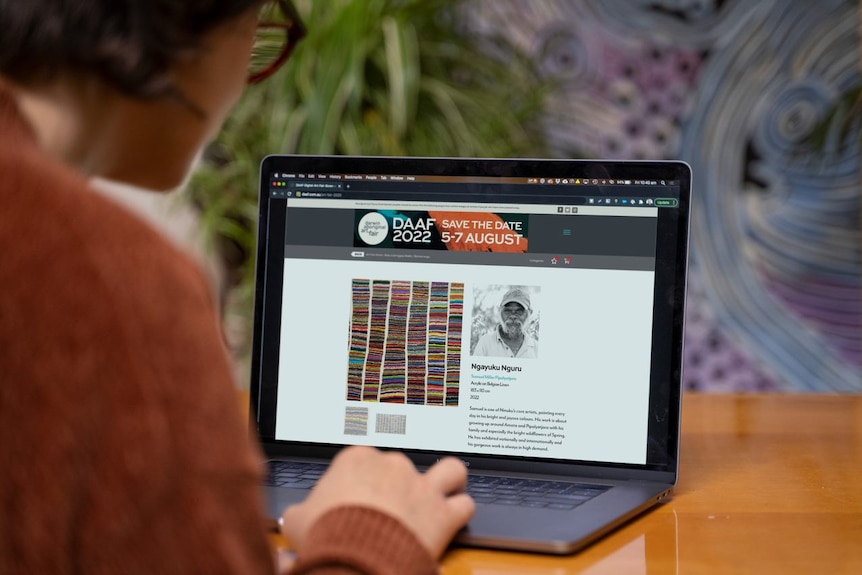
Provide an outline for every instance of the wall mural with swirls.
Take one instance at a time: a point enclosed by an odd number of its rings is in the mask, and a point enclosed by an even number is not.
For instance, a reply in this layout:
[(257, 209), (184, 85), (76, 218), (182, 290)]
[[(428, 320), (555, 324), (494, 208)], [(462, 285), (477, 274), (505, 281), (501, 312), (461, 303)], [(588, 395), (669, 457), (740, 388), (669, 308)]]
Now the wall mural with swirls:
[(854, 0), (595, 0), (487, 0), (477, 2), (472, 23), (478, 33), (505, 32), (557, 85), (549, 100), (546, 130), (555, 156), (656, 159), (679, 158), (691, 164), (694, 174), (694, 206), (692, 220), (692, 272), (689, 289), (685, 367), (685, 388), (709, 391), (862, 391), (862, 277), (860, 259), (860, 149), (856, 144), (833, 155), (802, 153), (800, 144), (825, 117), (840, 94), (859, 82), (859, 6)]

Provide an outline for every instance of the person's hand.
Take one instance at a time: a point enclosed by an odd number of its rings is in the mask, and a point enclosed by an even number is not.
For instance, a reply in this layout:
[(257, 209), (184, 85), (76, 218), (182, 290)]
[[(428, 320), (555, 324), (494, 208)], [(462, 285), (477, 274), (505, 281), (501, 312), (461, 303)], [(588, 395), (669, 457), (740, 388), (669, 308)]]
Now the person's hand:
[(475, 504), (470, 496), (462, 492), (466, 484), (467, 472), (462, 462), (454, 458), (443, 459), (422, 474), (417, 471), (413, 464), (405, 455), (395, 452), (382, 452), (372, 448), (356, 446), (345, 449), (336, 456), (329, 469), (303, 503), (289, 507), (282, 517), (282, 530), (295, 548), (301, 550), (305, 536), (315, 521), (334, 507), (345, 505), (361, 505), (382, 511), (397, 519), (413, 532), (435, 559), (440, 557), (455, 533), (470, 520), (475, 510)]

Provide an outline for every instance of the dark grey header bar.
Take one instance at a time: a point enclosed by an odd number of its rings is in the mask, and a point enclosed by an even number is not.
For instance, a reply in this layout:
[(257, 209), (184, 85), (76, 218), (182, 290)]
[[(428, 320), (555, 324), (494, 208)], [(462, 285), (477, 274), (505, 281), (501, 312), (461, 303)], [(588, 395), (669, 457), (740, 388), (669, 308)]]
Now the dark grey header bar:
[(655, 258), (646, 257), (549, 254), (513, 254), (478, 252), (432, 251), (424, 250), (420, 251), (311, 246), (294, 246), (288, 245), (285, 249), (285, 258), (347, 261), (345, 260), (402, 263), (481, 265), (541, 268), (552, 267), (561, 269), (592, 269), (650, 271), (655, 271)]

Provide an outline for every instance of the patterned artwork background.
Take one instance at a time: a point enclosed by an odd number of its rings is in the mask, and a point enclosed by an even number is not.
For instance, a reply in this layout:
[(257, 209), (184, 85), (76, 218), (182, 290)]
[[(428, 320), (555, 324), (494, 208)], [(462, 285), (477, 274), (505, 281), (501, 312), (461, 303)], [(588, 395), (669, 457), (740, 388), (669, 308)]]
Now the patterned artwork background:
[(839, 0), (544, 0), (485, 0), (475, 2), (470, 23), (476, 34), (504, 33), (530, 55), (557, 87), (550, 97), (546, 131), (556, 156), (648, 159), (679, 158), (693, 167), (692, 264), (688, 305), (684, 380), (686, 388), (711, 391), (862, 391), (862, 277), (860, 259), (860, 152), (858, 144), (833, 155), (805, 153), (800, 146), (843, 92), (859, 83), (859, 7), (857, 1)]
[(351, 401), (457, 406), (459, 401), (461, 344), (463, 328), (464, 283), (353, 279), (351, 292), (352, 302), (347, 388), (347, 399)]
[(407, 419), (405, 414), (377, 414), (375, 420), (375, 432), (378, 433), (405, 435), (406, 433), (406, 429)]

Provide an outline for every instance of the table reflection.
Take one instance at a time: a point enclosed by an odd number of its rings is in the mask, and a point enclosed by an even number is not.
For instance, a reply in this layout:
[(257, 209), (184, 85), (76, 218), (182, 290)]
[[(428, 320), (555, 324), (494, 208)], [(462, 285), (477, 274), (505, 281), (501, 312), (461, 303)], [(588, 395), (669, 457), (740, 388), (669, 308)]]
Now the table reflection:
[(462, 549), (453, 550), (446, 557), (442, 571), (443, 575), (571, 575), (575, 574), (606, 575), (625, 573), (629, 575), (642, 575), (679, 573), (678, 560), (678, 519), (675, 510), (668, 506), (663, 506), (641, 516), (580, 552), (570, 556), (555, 556), (523, 553)]

